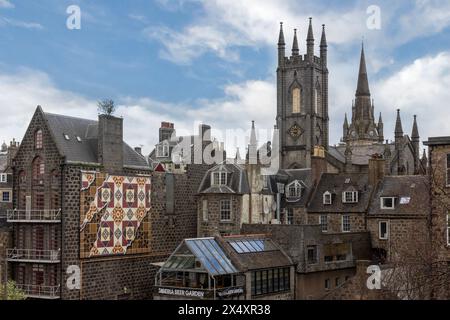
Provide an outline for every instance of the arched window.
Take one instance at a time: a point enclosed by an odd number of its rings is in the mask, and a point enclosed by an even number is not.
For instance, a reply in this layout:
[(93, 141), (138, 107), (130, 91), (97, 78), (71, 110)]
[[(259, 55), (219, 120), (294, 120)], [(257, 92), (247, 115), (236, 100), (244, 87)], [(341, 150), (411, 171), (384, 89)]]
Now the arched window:
[(300, 113), (301, 111), (301, 92), (300, 88), (294, 88), (292, 91), (292, 113)]
[(43, 145), (43, 137), (42, 130), (40, 129), (36, 131), (35, 136), (35, 148), (38, 149), (42, 149)]
[(319, 86), (317, 86), (314, 91), (314, 108), (315, 114), (320, 115), (322, 114), (322, 106), (321, 91)]
[(33, 162), (33, 179), (36, 183), (36, 181), (42, 181), (43, 183), (43, 180), (45, 172), (45, 165), (41, 158), (37, 156)]
[(20, 186), (26, 185), (26, 179), (27, 181), (26, 173), (23, 169), (21, 172), (20, 170), (18, 177), (19, 175), (19, 181), (18, 181)]

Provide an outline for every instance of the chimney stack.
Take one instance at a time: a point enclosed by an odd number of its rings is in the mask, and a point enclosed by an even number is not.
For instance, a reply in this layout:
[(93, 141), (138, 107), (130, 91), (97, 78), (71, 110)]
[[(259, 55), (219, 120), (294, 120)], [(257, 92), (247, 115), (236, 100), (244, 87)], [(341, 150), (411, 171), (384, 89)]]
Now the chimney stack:
[(166, 141), (164, 140), (169, 140), (169, 142), (171, 138), (173, 133), (175, 133), (174, 124), (169, 122), (162, 122), (159, 131), (159, 142)]
[(98, 128), (98, 161), (108, 173), (121, 173), (123, 170), (123, 119), (108, 115), (101, 114), (103, 115), (99, 115)]
[(373, 155), (369, 160), (369, 185), (376, 186), (378, 182), (379, 182), (384, 178), (385, 174), (385, 161), (382, 157), (381, 155)]
[(314, 146), (314, 152), (312, 158), (311, 156), (311, 161), (312, 181), (315, 186), (320, 180), (321, 176), (323, 173), (327, 173), (327, 163), (325, 157), (325, 150), (324, 148), (320, 146), (316, 146), (315, 148)]

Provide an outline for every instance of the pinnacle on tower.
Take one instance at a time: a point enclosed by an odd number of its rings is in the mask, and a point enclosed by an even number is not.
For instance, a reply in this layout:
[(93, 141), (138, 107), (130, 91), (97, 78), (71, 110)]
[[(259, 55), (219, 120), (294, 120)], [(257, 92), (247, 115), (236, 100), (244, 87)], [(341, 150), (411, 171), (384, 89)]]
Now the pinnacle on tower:
[(370, 96), (370, 94), (368, 78), (366, 65), (364, 48), (364, 44), (362, 45), (359, 71), (357, 88), (356, 95), (359, 96)]
[(311, 62), (314, 55), (314, 38), (312, 24), (312, 18), (309, 18), (309, 23), (307, 39), (307, 54), (309, 58), (310, 62)]
[(411, 136), (412, 140), (419, 140), (420, 137), (419, 134), (417, 122), (417, 117), (418, 116), (414, 115), (414, 119), (413, 123), (412, 134)]
[(310, 16), (309, 21), (309, 23), (307, 39), (308, 45), (310, 42), (314, 43), (314, 37), (312, 25), (312, 19)]
[(325, 24), (323, 24), (322, 27), (322, 33), (320, 47), (322, 48), (327, 47), (327, 42), (325, 28)]
[(400, 109), (397, 109), (397, 116), (395, 128), (395, 137), (403, 137), (403, 132), (401, 119), (400, 114)]
[(280, 28), (278, 44), (279, 47), (284, 47), (285, 45), (285, 41), (283, 29), (283, 22), (280, 22)]
[(294, 36), (292, 48), (292, 55), (294, 56), (298, 56), (299, 54), (299, 49), (297, 37), (297, 29), (294, 29)]

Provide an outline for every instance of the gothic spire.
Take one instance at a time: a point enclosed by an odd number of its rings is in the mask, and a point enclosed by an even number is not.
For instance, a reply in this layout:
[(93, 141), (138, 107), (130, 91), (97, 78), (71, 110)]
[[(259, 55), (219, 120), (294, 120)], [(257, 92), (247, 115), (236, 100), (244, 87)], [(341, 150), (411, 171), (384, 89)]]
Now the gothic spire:
[(381, 124), (383, 124), (382, 116), (381, 111), (379, 115), (378, 125)]
[(418, 141), (419, 137), (420, 139), (419, 134), (417, 122), (417, 117), (418, 116), (414, 115), (414, 119), (412, 133), (411, 138), (412, 140), (416, 140), (417, 139)]
[(299, 54), (299, 49), (297, 37), (297, 29), (294, 29), (294, 36), (292, 48), (292, 55), (294, 56), (298, 56)]
[(314, 42), (314, 38), (312, 24), (312, 19), (310, 16), (309, 21), (309, 25), (308, 29), (307, 42), (310, 43), (311, 41)]
[(283, 22), (280, 22), (280, 28), (278, 44), (279, 47), (284, 47), (285, 45), (285, 41), (283, 29)]
[(400, 109), (397, 109), (397, 116), (395, 128), (395, 137), (403, 137), (403, 132), (401, 119), (400, 114)]
[(370, 96), (370, 94), (368, 78), (366, 65), (364, 48), (364, 44), (362, 44), (360, 63), (359, 71), (357, 88), (356, 95), (359, 96)]
[(323, 24), (322, 27), (322, 33), (320, 46), (321, 48), (326, 47), (327, 47), (327, 42), (325, 28), (325, 24)]
[(235, 160), (239, 160), (237, 161), (241, 160), (240, 151), (238, 146), (236, 149), (236, 153)]
[(252, 126), (250, 140), (250, 145), (253, 146), (257, 146), (257, 142), (255, 126), (255, 121), (252, 121)]

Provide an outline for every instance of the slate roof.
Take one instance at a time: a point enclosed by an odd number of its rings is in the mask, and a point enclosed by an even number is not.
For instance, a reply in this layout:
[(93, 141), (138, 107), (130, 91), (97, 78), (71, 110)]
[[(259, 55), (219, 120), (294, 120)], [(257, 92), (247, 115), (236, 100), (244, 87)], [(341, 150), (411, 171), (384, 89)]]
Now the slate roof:
[[(370, 201), (370, 197), (374, 188), (368, 184), (368, 174), (350, 173), (348, 174), (344, 173), (340, 174), (323, 173), (319, 183), (309, 203), (308, 212), (341, 213), (362, 213), (367, 211)], [(348, 190), (353, 190), (358, 191), (358, 202), (353, 204), (342, 202), (342, 193)], [(323, 194), (327, 191), (332, 194), (332, 205), (323, 205)]]
[[(426, 215), (430, 212), (429, 193), (430, 184), (428, 176), (386, 176), (378, 185), (374, 194), (372, 203), (370, 204), (369, 215), (389, 215), (393, 216), (402, 215)], [(395, 210), (381, 209), (381, 197), (395, 197)]]
[[(206, 194), (214, 193), (217, 194), (250, 194), (250, 189), (247, 174), (245, 170), (242, 166), (235, 164), (220, 164), (215, 166), (206, 172), (200, 185), (197, 193)], [(221, 171), (227, 172), (227, 184), (222, 186), (211, 185), (211, 173)]]
[[(62, 156), (66, 156), (66, 161), (71, 162), (94, 163), (98, 163), (98, 121), (48, 113), (43, 113), (55, 141), (56, 145)], [(135, 167), (142, 167), (149, 168), (146, 158), (138, 153), (125, 142), (123, 144), (124, 166)], [(70, 140), (65, 140), (65, 135), (69, 136)], [(81, 142), (77, 140), (77, 137), (81, 138)]]
[[(375, 144), (359, 145), (353, 147), (351, 150), (352, 152), (352, 165), (368, 165), (369, 160), (373, 154), (384, 154), (385, 148), (385, 144), (380, 144), (379, 143)], [(346, 145), (339, 145), (337, 146), (329, 146), (328, 153), (339, 161), (345, 164), (345, 155)], [(388, 144), (392, 155), (394, 154), (395, 148), (395, 144)]]

